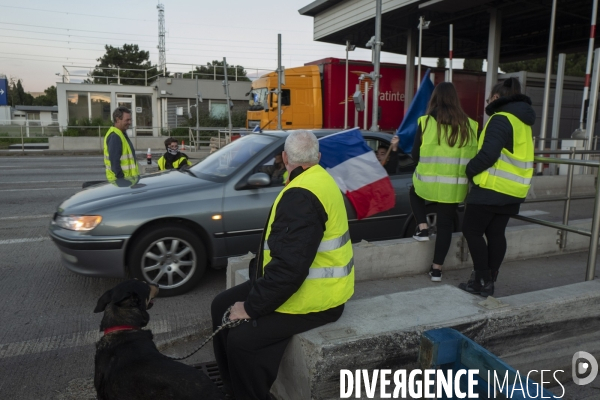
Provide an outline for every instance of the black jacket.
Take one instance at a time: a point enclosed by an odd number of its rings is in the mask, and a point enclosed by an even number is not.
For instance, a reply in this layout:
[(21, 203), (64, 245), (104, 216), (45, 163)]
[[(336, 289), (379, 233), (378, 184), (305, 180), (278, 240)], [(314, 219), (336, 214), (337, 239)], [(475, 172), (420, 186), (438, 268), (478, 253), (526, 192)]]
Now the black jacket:
[[(250, 266), (250, 279), (253, 285), (244, 305), (247, 314), (254, 319), (272, 313), (290, 298), (300, 287), (308, 275), (311, 266), (323, 237), (328, 216), (323, 206), (316, 196), (307, 189), (299, 188), (293, 188), (286, 191), (279, 201), (276, 210), (271, 209), (270, 213), (275, 212), (275, 216), (268, 241), (270, 252), (272, 259), (264, 268), (264, 275), (261, 270), (265, 228), (258, 253)], [(297, 167), (290, 175), (290, 181), (305, 171), (302, 167)]]
[[(484, 142), (477, 154), (466, 166), (466, 176), (472, 181), (473, 177), (493, 166), (499, 158), (503, 148), (513, 152), (513, 128), (506, 116), (495, 116), (487, 125)], [(489, 104), (485, 110), (487, 115), (491, 116), (498, 112), (504, 112), (512, 114), (524, 123), (531, 126), (535, 123), (536, 115), (532, 107), (530, 97), (520, 94), (509, 97), (502, 97)], [(509, 204), (522, 203), (524, 199), (504, 194), (488, 189), (473, 185), (465, 201), (468, 204), (494, 205), (501, 206)]]

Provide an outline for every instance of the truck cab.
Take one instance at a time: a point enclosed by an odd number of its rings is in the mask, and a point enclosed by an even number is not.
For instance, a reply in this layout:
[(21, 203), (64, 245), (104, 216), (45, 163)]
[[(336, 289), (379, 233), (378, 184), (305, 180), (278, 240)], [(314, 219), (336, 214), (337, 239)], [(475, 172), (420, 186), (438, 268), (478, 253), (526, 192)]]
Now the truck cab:
[[(323, 126), (321, 81), (319, 67), (315, 65), (309, 65), (285, 70), (285, 85), (281, 85), (281, 106), (282, 110), (281, 119), (282, 129), (319, 129)], [(249, 110), (247, 114), (247, 129), (253, 129), (258, 125), (261, 130), (277, 129), (277, 118), (278, 96), (276, 92), (278, 84), (278, 72), (271, 72), (254, 81), (249, 96)]]

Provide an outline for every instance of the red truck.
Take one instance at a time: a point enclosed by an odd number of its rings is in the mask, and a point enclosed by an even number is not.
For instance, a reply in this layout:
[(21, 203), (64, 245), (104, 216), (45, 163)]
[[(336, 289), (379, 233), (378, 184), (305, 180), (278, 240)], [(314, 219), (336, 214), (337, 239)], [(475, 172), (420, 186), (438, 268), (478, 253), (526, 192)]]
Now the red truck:
[[(344, 129), (345, 83), (345, 59), (326, 58), (308, 63), (301, 67), (285, 69), (285, 85), (282, 85), (282, 129), (312, 129), (329, 128)], [(379, 124), (380, 130), (391, 132), (398, 128), (404, 116), (405, 65), (386, 63), (382, 63), (380, 69), (381, 74), (379, 100), (380, 113)], [(273, 93), (277, 88), (277, 72), (272, 72), (259, 78), (253, 82), (250, 94), (250, 106), (247, 116), (247, 128), (252, 129), (258, 125), (263, 129), (277, 129), (277, 94)], [(456, 86), (462, 106), (466, 113), (481, 124), (483, 118), (485, 93), (485, 73), (461, 70), (453, 70), (453, 82)], [(369, 77), (359, 82), (361, 75), (367, 75), (375, 69), (369, 61), (350, 61), (349, 63), (348, 75), (348, 126), (355, 126), (355, 110), (352, 96), (356, 89), (356, 85), (360, 83), (360, 91), (365, 95), (365, 82), (368, 82), (368, 113), (358, 112), (358, 127), (371, 126), (373, 82)], [(437, 84), (445, 80), (445, 68), (432, 68), (433, 82)], [(427, 67), (422, 67), (423, 74)], [(367, 120), (367, 125), (364, 120), (366, 114)]]

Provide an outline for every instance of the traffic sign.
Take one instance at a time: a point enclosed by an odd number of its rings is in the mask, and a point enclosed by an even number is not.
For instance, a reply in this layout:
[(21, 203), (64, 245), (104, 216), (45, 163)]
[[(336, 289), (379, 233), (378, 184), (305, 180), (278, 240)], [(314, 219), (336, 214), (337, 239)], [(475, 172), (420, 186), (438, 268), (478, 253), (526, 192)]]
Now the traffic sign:
[(5, 78), (0, 78), (0, 106), (4, 106), (8, 105), (8, 92), (7, 79)]

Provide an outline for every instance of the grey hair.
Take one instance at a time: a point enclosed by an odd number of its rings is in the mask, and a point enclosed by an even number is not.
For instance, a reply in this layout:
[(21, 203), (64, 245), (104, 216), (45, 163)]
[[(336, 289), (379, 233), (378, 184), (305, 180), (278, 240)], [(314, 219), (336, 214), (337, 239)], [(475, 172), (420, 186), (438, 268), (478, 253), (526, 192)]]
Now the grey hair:
[(123, 114), (130, 114), (132, 113), (130, 109), (126, 107), (119, 107), (114, 110), (112, 115), (113, 117), (113, 122), (116, 123), (118, 119), (122, 119), (123, 118)]
[(287, 137), (284, 148), (288, 158), (288, 163), (292, 165), (300, 165), (309, 164), (314, 165), (319, 162), (319, 144), (317, 138), (311, 131), (305, 130), (295, 130)]

